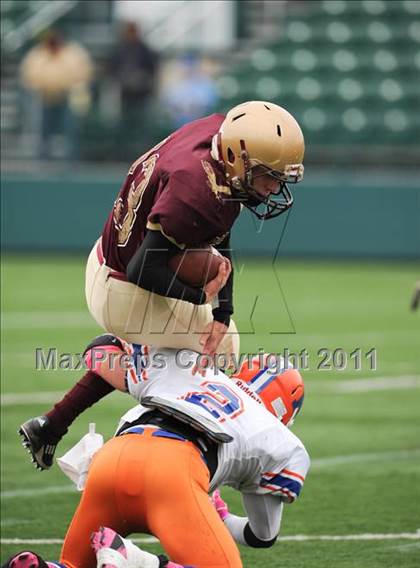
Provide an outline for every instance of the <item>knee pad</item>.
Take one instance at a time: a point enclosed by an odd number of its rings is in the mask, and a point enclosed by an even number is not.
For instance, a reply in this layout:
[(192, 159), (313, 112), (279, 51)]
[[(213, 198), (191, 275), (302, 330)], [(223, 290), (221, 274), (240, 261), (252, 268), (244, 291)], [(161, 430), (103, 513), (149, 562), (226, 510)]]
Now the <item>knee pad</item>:
[(116, 347), (124, 351), (125, 349), (121, 339), (113, 334), (103, 334), (94, 338), (88, 345), (85, 349), (83, 355), (86, 356), (87, 352), (93, 348), (98, 347), (104, 347), (108, 346), (112, 347)]
[(116, 352), (125, 352), (125, 347), (121, 339), (112, 334), (104, 334), (94, 338), (87, 346), (83, 354), (85, 358), (86, 364), (89, 369), (94, 372), (98, 372), (101, 364), (105, 359), (107, 353)]

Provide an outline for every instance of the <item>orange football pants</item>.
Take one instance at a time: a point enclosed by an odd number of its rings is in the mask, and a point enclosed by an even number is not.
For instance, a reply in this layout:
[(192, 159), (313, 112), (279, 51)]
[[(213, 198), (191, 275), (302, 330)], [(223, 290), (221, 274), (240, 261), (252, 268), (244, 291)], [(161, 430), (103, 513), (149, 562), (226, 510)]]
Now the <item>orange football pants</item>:
[(60, 562), (71, 568), (96, 568), (96, 560), (90, 544), (90, 534), (101, 526), (108, 526), (123, 536), (138, 532), (150, 533), (158, 538), (170, 560), (183, 565), (191, 565), (197, 568), (241, 568), (242, 564), (237, 546), (212, 504), (208, 494), (209, 486), (209, 472), (196, 446), (191, 442), (152, 436), (156, 428), (145, 427), (143, 434), (130, 433), (112, 439), (97, 453), (92, 461), (85, 489), (66, 535), (61, 554)]

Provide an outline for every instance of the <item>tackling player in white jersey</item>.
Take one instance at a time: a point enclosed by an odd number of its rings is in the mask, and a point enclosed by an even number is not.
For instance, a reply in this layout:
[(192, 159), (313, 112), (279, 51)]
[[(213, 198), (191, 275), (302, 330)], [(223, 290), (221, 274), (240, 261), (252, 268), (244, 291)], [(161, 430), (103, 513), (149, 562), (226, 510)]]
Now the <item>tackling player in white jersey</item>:
[[(155, 350), (143, 346), (124, 344), (130, 355), (128, 370), (118, 361), (102, 357), (94, 372), (102, 374), (112, 373), (115, 381), (142, 403), (122, 416), (116, 435), (94, 457), (81, 501), (67, 533), (59, 563), (69, 568), (94, 567), (94, 556), (89, 544), (89, 535), (94, 531), (93, 544), (99, 567), (171, 568), (189, 566), (200, 568), (240, 568), (242, 564), (236, 543), (265, 548), (273, 545), (279, 532), (284, 504), (293, 502), (299, 495), (309, 467), (309, 457), (302, 443), (288, 428), (302, 405), (304, 389), (300, 373), (289, 367), (275, 372), (258, 358), (244, 364), (231, 379), (219, 370), (208, 369), (206, 377), (198, 379), (190, 373), (197, 356), (194, 352), (165, 349)], [(241, 491), (247, 517), (239, 517), (229, 513), (217, 491), (211, 501), (207, 494), (224, 484)], [(147, 553), (123, 537), (134, 532), (146, 532), (156, 536), (171, 559)]]

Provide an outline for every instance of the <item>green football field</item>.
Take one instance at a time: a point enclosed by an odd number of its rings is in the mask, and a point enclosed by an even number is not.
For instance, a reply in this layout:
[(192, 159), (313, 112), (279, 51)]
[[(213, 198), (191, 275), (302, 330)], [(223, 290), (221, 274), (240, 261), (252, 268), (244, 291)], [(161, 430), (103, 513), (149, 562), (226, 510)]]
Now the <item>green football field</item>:
[[(285, 509), (280, 539), (270, 550), (241, 549), (245, 567), (371, 568), (420, 567), (420, 310), (410, 313), (409, 304), (416, 279), (420, 279), (419, 264), (379, 263), (297, 262), (285, 260), (275, 265), (248, 262), (236, 267), (236, 320), (242, 335), (242, 352), (256, 352), (260, 348), (272, 353), (299, 353), (306, 385), (305, 403), (293, 429), (308, 449), (313, 462), (300, 500)], [(4, 260), (2, 270), (2, 453), (1, 457), (2, 541), (1, 561), (20, 549), (33, 549), (49, 559), (59, 558), (60, 544), (79, 498), (77, 493), (57, 467), (48, 472), (35, 472), (15, 432), (24, 419), (43, 413), (81, 374), (72, 370), (36, 371), (35, 349), (56, 348), (59, 354), (82, 352), (89, 339), (101, 332), (86, 311), (83, 292), (84, 264), (83, 258), (29, 257), (8, 257)], [(98, 431), (110, 437), (121, 414), (135, 403), (125, 395), (116, 392), (77, 419), (58, 451), (60, 456), (86, 432), (89, 422), (96, 422)], [(235, 513), (241, 512), (240, 497), (228, 488), (222, 491)], [(155, 543), (143, 542), (144, 549), (159, 551)], [(143, 535), (135, 535), (142, 541), (151, 539)]]

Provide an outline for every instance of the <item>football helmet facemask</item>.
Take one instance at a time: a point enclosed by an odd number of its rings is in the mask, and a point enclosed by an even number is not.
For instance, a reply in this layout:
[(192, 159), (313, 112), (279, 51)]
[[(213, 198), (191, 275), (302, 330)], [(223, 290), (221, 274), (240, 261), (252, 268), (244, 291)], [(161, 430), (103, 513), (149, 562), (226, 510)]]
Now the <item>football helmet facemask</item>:
[[(303, 178), (304, 139), (301, 129), (293, 116), (280, 106), (265, 101), (252, 101), (238, 105), (229, 111), (216, 136), (217, 154), (225, 169), (227, 179), (231, 187), (233, 196), (238, 199), (260, 219), (270, 219), (276, 217), (290, 208), (293, 203), (293, 198), (287, 184), (300, 182)], [(254, 187), (256, 176), (268, 175), (278, 182), (278, 189), (264, 196)], [(256, 209), (265, 204), (263, 213)]]
[[(251, 361), (245, 360), (238, 371), (232, 375), (232, 379), (240, 383), (251, 391), (253, 397), (262, 402), (269, 411), (281, 420), (282, 423), (289, 427), (293, 424), (295, 418), (302, 406), (304, 398), (304, 383), (299, 371), (286, 365), (278, 372), (278, 368), (274, 368), (267, 359), (268, 355), (264, 353), (263, 357), (256, 356), (251, 359)], [(284, 364), (284, 360), (280, 361)]]

